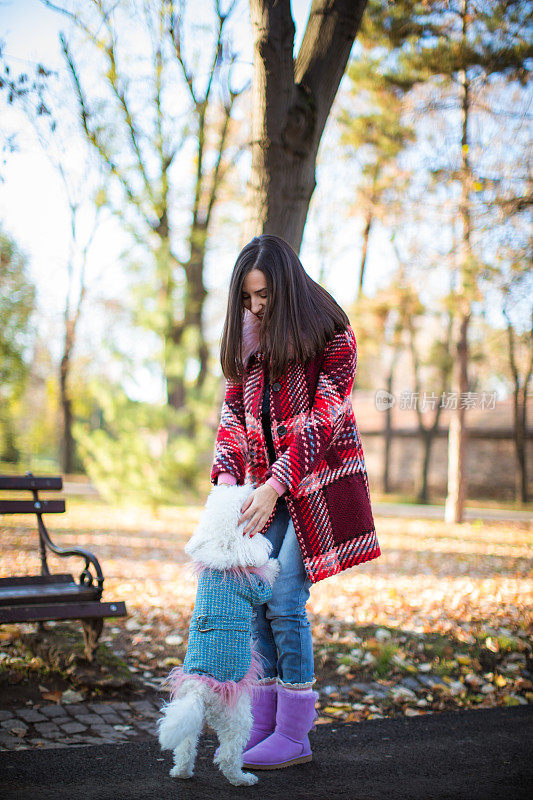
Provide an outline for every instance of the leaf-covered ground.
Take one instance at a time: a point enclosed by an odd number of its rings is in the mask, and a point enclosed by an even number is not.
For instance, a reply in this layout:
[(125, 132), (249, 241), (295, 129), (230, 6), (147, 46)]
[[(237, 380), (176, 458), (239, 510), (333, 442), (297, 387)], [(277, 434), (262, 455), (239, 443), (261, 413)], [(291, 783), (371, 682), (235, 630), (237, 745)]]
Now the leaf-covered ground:
[[(320, 693), (320, 722), (361, 719), (399, 714), (414, 715), (454, 708), (525, 704), (533, 700), (530, 612), (533, 582), (531, 573), (533, 542), (529, 523), (477, 522), (454, 525), (432, 520), (400, 520), (376, 517), (376, 527), (382, 551), (382, 557), (312, 586), (308, 608), (314, 635), (316, 686)], [(165, 508), (156, 516), (143, 509), (119, 510), (95, 502), (72, 500), (66, 515), (49, 519), (49, 527), (57, 544), (84, 546), (97, 554), (105, 573), (105, 599), (126, 600), (129, 618), (107, 621), (103, 637), (148, 687), (156, 691), (170, 668), (183, 660), (196, 583), (182, 550), (198, 519), (201, 507)], [(2, 552), (0, 576), (35, 574), (39, 571), (37, 539), (32, 518), (7, 518), (1, 522)], [(7, 668), (17, 658), (9, 633), (0, 631), (0, 666)], [(50, 557), (51, 570), (79, 572), (79, 559)]]

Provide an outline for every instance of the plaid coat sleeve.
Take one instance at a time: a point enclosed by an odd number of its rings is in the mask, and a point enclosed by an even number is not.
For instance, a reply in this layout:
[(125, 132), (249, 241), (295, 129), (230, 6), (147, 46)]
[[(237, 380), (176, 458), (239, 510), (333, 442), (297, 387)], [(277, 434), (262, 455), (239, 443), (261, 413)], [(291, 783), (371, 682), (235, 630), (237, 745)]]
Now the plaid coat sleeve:
[(351, 394), (356, 372), (357, 358), (357, 347), (354, 331), (350, 328), (338, 333), (326, 345), (321, 371), (318, 379), (314, 401), (310, 410), (306, 421), (297, 433), (285, 452), (273, 463), (267, 472), (289, 487), (289, 492), (295, 492), (300, 483), (317, 465), (323, 458), (325, 452), (340, 429), (347, 414), (351, 408)]
[(221, 410), (220, 421), (214, 448), (214, 455), (210, 478), (212, 483), (216, 484), (218, 474), (222, 472), (228, 473), (234, 476), (238, 484), (242, 485), (244, 481), (248, 451), (243, 398), (243, 386), (241, 382), (228, 379), (226, 382), (225, 395)]

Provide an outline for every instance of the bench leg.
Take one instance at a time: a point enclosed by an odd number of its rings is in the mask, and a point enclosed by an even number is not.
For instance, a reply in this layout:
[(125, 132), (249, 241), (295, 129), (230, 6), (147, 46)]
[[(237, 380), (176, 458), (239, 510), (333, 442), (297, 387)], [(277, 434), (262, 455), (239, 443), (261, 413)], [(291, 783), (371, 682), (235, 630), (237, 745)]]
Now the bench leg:
[(98, 640), (101, 634), (103, 627), (103, 618), (100, 617), (96, 618), (81, 619), (85, 648), (85, 652), (88, 660), (92, 662), (94, 658), (98, 644)]

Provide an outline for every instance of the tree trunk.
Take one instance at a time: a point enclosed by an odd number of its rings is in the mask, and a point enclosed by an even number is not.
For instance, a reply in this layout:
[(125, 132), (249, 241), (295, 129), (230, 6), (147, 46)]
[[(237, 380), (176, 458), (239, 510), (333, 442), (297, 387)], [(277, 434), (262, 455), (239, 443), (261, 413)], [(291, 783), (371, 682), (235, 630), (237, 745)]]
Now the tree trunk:
[(244, 228), (244, 243), (260, 233), (271, 233), (282, 237), (299, 253), (310, 200), (316, 184), (315, 169), (317, 154), (322, 134), (349, 57), (367, 0), (313, 0), (307, 25), (296, 62), (293, 58), (295, 25), (292, 18), (289, 0), (249, 0), (254, 41), (254, 62), (252, 96), (252, 161), (247, 202), (247, 222)]
[(70, 367), (70, 355), (74, 341), (74, 327), (71, 321), (67, 321), (67, 329), (65, 339), (65, 347), (60, 366), (60, 402), (62, 414), (62, 434), (60, 448), (60, 454), (61, 470), (63, 474), (71, 474), (74, 470), (75, 450), (74, 439), (72, 433), (72, 425), (73, 421), (72, 404), (68, 389), (68, 382)]
[(417, 502), (425, 504), (428, 503), (429, 498), (428, 493), (428, 476), (434, 433), (433, 429), (424, 429), (421, 433), (421, 438), (423, 446), (423, 458), (421, 471), (419, 477), (419, 484), (416, 495), (417, 495)]
[(357, 297), (360, 298), (362, 294), (365, 269), (368, 249), (369, 237), (373, 218), (371, 212), (368, 212), (365, 222), (365, 226), (363, 232), (363, 244), (358, 288)]
[(517, 476), (517, 490), (516, 495), (522, 503), (528, 503), (527, 470), (527, 457), (525, 444), (526, 440), (526, 433), (525, 429), (526, 417), (526, 398), (525, 391), (520, 399), (520, 388), (516, 385), (514, 393), (514, 433), (515, 449), (518, 467)]
[[(197, 176), (196, 197), (189, 237), (189, 260), (182, 265), (185, 278), (185, 291), (183, 301), (183, 317), (176, 321), (177, 298), (175, 291), (177, 261), (172, 254), (167, 210), (168, 194), (164, 194), (160, 201), (163, 209), (159, 224), (155, 231), (159, 237), (159, 245), (156, 253), (157, 271), (159, 290), (159, 309), (165, 321), (162, 332), (164, 353), (163, 365), (168, 405), (177, 411), (187, 405), (187, 395), (191, 390), (186, 387), (185, 378), (188, 365), (193, 359), (200, 365), (192, 391), (200, 389), (207, 373), (208, 350), (203, 332), (202, 315), (207, 292), (203, 282), (203, 277), (208, 230), (206, 222), (199, 222), (198, 204), (204, 177), (200, 168)], [(199, 162), (202, 167), (200, 150)]]
[[(470, 197), (471, 172), (468, 154), (469, 144), (468, 130), (470, 105), (469, 100), (469, 83), (465, 70), (460, 70), (462, 117), (462, 130), (461, 149), (462, 157), (460, 213), (462, 225), (462, 235), (457, 296), (456, 320), (454, 325), (456, 348), (456, 357), (454, 367), (454, 385), (458, 401), (457, 408), (451, 419), (448, 446), (448, 488), (445, 506), (445, 522), (461, 522), (463, 518), (465, 491), (464, 465), (466, 441), (466, 409), (462, 404), (463, 393), (468, 392), (468, 383), (467, 370), (469, 357), (468, 346), (468, 324), (471, 314), (469, 293), (472, 288), (470, 284), (474, 279), (471, 264), (471, 220)], [(462, 14), (463, 18), (463, 42), (467, 39), (468, 8), (467, 0), (463, 0)]]
[[(203, 384), (208, 371), (208, 361), (209, 353), (203, 332), (202, 315), (207, 293), (203, 280), (207, 231), (204, 225), (197, 223), (193, 228), (190, 235), (190, 256), (185, 268), (186, 279), (183, 320), (172, 326), (168, 338), (169, 352), (174, 355), (171, 375), (167, 375), (167, 395), (169, 405), (177, 409), (185, 405), (187, 390), (185, 384), (185, 374), (189, 363), (193, 360), (198, 363), (198, 370), (194, 383), (193, 392), (199, 390)], [(185, 350), (185, 333), (187, 337), (187, 346)]]
[[(390, 457), (392, 441), (392, 404), (389, 404), (385, 411), (384, 451), (383, 476), (383, 492), (386, 494), (391, 491), (390, 482)], [(392, 393), (395, 357), (393, 359), (387, 379), (387, 391), (392, 397)]]
[[(527, 410), (528, 388), (533, 368), (533, 349), (527, 371), (521, 384), (519, 371), (515, 356), (515, 352), (513, 328), (509, 319), (507, 329), (508, 334), (510, 366), (514, 382), (513, 402), (514, 424), (514, 442), (518, 468), (516, 484), (516, 496), (520, 498), (522, 503), (527, 503), (529, 498), (528, 487), (527, 454)], [(504, 308), (504, 316), (508, 317)]]
[(468, 350), (468, 342), (467, 335), (469, 315), (462, 315), (458, 321), (460, 331), (457, 342), (453, 384), (457, 391), (458, 399), (458, 406), (451, 417), (450, 424), (448, 446), (448, 491), (445, 506), (445, 522), (462, 522), (464, 503), (466, 491), (464, 469), (466, 438), (466, 407), (462, 404), (461, 399), (468, 390), (467, 370)]
[(0, 406), (0, 419), (3, 435), (3, 440), (0, 444), (0, 460), (14, 464), (18, 464), (21, 458), (21, 454), (16, 444), (16, 438), (12, 418), (8, 411)]

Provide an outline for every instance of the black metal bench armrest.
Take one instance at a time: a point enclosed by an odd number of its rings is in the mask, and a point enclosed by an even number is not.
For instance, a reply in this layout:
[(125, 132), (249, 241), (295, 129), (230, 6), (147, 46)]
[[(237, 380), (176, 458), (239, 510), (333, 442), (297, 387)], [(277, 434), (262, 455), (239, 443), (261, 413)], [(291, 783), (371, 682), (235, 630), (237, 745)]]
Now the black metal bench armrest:
[[(62, 477), (36, 477), (30, 471), (23, 476), (0, 476), (0, 490), (31, 491), (33, 496), (33, 501), (8, 500), (0, 502), (0, 513), (10, 514), (29, 513), (35, 513), (38, 525), (41, 568), (41, 575), (50, 575), (46, 555), (47, 549), (62, 557), (79, 556), (85, 560), (85, 566), (80, 575), (80, 586), (93, 587), (96, 594), (95, 600), (100, 600), (103, 590), (104, 576), (99, 562), (95, 555), (81, 547), (61, 548), (52, 541), (42, 518), (43, 513), (62, 513), (66, 510), (64, 500), (41, 500), (38, 493), (40, 489), (48, 491), (57, 491), (62, 489)], [(91, 571), (90, 566), (94, 567), (94, 576)]]
[[(104, 576), (99, 562), (95, 555), (83, 548), (62, 548), (53, 543), (43, 522), (40, 514), (37, 514), (38, 526), (42, 542), (54, 553), (62, 557), (75, 556), (79, 556), (85, 559), (85, 566), (79, 577), (81, 585), (93, 586), (95, 578), (97, 585), (97, 599), (101, 598), (103, 590)], [(95, 573), (94, 578), (89, 568), (92, 563)]]

